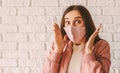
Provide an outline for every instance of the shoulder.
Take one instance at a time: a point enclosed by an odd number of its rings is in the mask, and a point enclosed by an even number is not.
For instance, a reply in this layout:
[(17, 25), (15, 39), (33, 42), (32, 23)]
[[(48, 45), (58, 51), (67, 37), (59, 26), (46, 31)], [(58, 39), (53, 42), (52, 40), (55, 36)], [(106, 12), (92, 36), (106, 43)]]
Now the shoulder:
[(99, 51), (109, 51), (110, 50), (110, 46), (108, 42), (106, 40), (102, 39), (100, 40), (95, 43), (94, 50)]
[(102, 39), (98, 41), (95, 43), (96, 48), (97, 47), (101, 47), (110, 46), (108, 42), (106, 40)]

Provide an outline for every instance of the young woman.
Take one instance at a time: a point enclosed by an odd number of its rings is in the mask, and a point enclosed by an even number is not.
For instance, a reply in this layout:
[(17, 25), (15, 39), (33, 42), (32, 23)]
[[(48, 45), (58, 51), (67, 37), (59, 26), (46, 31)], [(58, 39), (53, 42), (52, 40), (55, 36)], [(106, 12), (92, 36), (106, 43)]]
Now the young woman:
[(73, 5), (69, 7), (65, 10), (65, 11), (62, 18), (61, 23), (61, 30), (57, 24), (54, 24), (54, 32), (55, 40), (53, 45), (47, 58), (46, 59), (43, 70), (43, 73), (109, 73), (110, 65), (111, 64), (110, 57), (110, 48), (109, 43), (99, 37), (98, 34), (101, 27), (101, 25), (96, 29), (90, 14), (88, 10), (84, 7), (80, 5)]

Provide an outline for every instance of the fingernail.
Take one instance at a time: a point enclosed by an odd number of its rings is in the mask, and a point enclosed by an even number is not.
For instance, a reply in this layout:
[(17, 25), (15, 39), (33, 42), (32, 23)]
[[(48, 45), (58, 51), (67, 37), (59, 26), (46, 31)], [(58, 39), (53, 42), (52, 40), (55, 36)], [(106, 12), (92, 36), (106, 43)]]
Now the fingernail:
[(102, 27), (102, 24), (100, 24), (100, 27)]

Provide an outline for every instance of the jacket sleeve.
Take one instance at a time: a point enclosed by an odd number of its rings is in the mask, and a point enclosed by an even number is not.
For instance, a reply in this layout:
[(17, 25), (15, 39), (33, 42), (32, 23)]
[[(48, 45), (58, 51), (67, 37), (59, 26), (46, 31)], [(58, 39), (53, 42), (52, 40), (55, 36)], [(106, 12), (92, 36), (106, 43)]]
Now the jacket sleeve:
[(43, 72), (41, 73), (58, 73), (59, 69), (59, 67), (60, 63), (59, 65), (62, 55), (63, 54), (53, 52), (54, 49), (53, 46), (49, 53), (46, 59), (45, 58), (45, 62), (43, 68)]
[(84, 73), (109, 73), (110, 65), (111, 64), (110, 57), (110, 47), (108, 43), (107, 42), (103, 42), (102, 45), (98, 44), (100, 46), (94, 49), (96, 49), (96, 56), (93, 54), (85, 54), (84, 57), (84, 63), (85, 61), (84, 65), (85, 64), (84, 68), (84, 70), (85, 68)]

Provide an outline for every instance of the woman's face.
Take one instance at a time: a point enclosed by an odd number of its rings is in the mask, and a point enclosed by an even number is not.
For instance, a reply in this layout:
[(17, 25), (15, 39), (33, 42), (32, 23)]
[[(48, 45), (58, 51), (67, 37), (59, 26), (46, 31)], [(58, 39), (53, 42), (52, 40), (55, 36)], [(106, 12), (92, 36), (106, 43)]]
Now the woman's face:
[(76, 26), (81, 27), (85, 26), (84, 23), (84, 21), (81, 14), (76, 10), (73, 10), (71, 11), (66, 14), (64, 18), (65, 22), (65, 26)]

